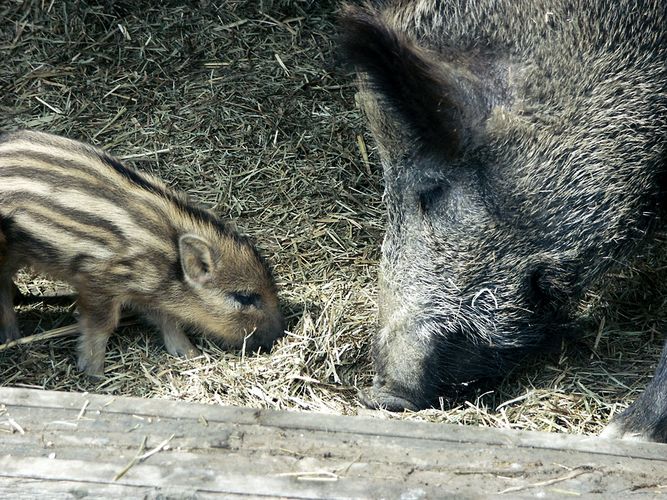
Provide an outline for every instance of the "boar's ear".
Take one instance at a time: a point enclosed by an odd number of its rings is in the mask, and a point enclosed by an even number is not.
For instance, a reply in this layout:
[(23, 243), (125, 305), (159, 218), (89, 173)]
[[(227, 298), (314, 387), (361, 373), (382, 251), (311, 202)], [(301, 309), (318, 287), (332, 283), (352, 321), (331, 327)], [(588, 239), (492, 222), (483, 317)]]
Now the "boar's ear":
[(346, 4), (342, 9), (340, 21), (342, 29), (341, 41), (343, 54), (348, 62), (367, 75), (370, 85), (382, 98), (382, 102), (392, 108), (410, 129), (414, 137), (422, 142), (423, 147), (440, 151), (448, 157), (454, 157), (460, 148), (462, 112), (455, 96), (458, 92), (455, 85), (447, 79), (445, 73), (429, 53), (417, 46), (403, 34), (393, 29), (384, 22), (379, 13)]
[(214, 263), (209, 243), (202, 238), (191, 234), (187, 234), (180, 237), (179, 242), (179, 248), (180, 260), (185, 280), (190, 284), (194, 286), (199, 287), (211, 280), (213, 272)]

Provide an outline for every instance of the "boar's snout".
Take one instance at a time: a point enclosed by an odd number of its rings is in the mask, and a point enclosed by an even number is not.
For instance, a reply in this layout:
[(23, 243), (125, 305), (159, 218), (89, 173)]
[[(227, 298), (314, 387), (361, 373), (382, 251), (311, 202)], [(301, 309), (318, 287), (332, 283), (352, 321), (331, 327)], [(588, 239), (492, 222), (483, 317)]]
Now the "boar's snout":
[[(373, 339), (372, 359), (376, 373), (372, 387), (360, 394), (360, 400), (369, 408), (393, 411), (414, 410), (441, 407), (441, 398), (456, 399), (467, 394), (472, 388), (506, 373), (531, 350), (531, 345), (522, 345), (511, 341), (516, 337), (511, 335), (509, 345), (503, 344), (504, 338), (485, 337), (475, 330), (464, 331), (456, 326), (450, 318), (441, 316), (417, 317), (399, 310), (386, 319), (386, 324)], [(541, 343), (541, 337), (534, 340)]]
[(387, 321), (385, 325), (373, 339), (372, 356), (376, 373), (372, 387), (361, 392), (359, 396), (364, 405), (373, 409), (385, 409), (390, 411), (417, 410), (430, 407), (437, 400), (440, 377), (429, 377), (428, 374), (433, 373), (433, 363), (436, 359), (433, 351), (434, 343), (421, 340), (428, 335), (424, 332), (430, 328), (430, 321), (422, 321), (414, 317), (407, 311), (398, 309)]
[(383, 409), (388, 411), (397, 412), (406, 410), (417, 411), (426, 405), (413, 401), (420, 399), (413, 394), (409, 394), (383, 384), (379, 377), (376, 377), (372, 387), (364, 391), (360, 391), (358, 396), (361, 402), (367, 407), (371, 409)]

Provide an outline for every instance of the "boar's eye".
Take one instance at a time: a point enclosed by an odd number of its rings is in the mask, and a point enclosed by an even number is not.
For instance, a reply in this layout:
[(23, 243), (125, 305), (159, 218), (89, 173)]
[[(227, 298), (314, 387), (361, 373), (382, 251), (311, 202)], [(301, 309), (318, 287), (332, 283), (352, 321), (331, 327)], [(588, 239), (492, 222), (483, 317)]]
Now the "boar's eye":
[(429, 188), (418, 192), (417, 199), (420, 212), (424, 215), (426, 215), (433, 211), (434, 209), (443, 198), (448, 190), (449, 187), (439, 184)]
[(232, 292), (230, 295), (233, 300), (243, 307), (251, 306), (252, 305), (256, 306), (259, 304), (260, 298), (259, 294), (255, 293), (241, 292)]
[(566, 284), (558, 269), (554, 269), (541, 265), (537, 265), (528, 271), (528, 284), (529, 296), (535, 304), (546, 306), (554, 306), (567, 300)]

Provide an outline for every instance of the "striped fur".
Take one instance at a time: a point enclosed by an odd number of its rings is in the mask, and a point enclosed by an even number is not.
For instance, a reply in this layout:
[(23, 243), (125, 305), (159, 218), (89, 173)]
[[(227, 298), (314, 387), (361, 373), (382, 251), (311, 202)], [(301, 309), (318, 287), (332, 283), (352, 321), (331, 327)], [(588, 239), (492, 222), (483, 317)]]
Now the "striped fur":
[(106, 342), (117, 325), (121, 307), (130, 306), (143, 311), (161, 330), (167, 350), (173, 355), (192, 356), (199, 354), (183, 332), (182, 325), (188, 325), (232, 347), (268, 347), (283, 331), (274, 281), (267, 266), (251, 243), (211, 213), (196, 206), (155, 178), (127, 167), (101, 150), (73, 140), (38, 132), (21, 131), (0, 135), (0, 341), (18, 338), (19, 332), (12, 304), (12, 278), (17, 269), (27, 266), (73, 285), (78, 290), (81, 334), (78, 367), (92, 375), (102, 375)]

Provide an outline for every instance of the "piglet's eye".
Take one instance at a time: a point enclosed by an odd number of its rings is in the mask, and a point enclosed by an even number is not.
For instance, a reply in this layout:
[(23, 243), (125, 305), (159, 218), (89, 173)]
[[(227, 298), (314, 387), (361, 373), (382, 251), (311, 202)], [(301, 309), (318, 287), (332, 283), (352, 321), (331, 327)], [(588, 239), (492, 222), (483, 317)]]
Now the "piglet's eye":
[(242, 306), (246, 306), (257, 305), (259, 302), (260, 298), (259, 294), (255, 293), (241, 292), (234, 292), (230, 294), (232, 299)]

